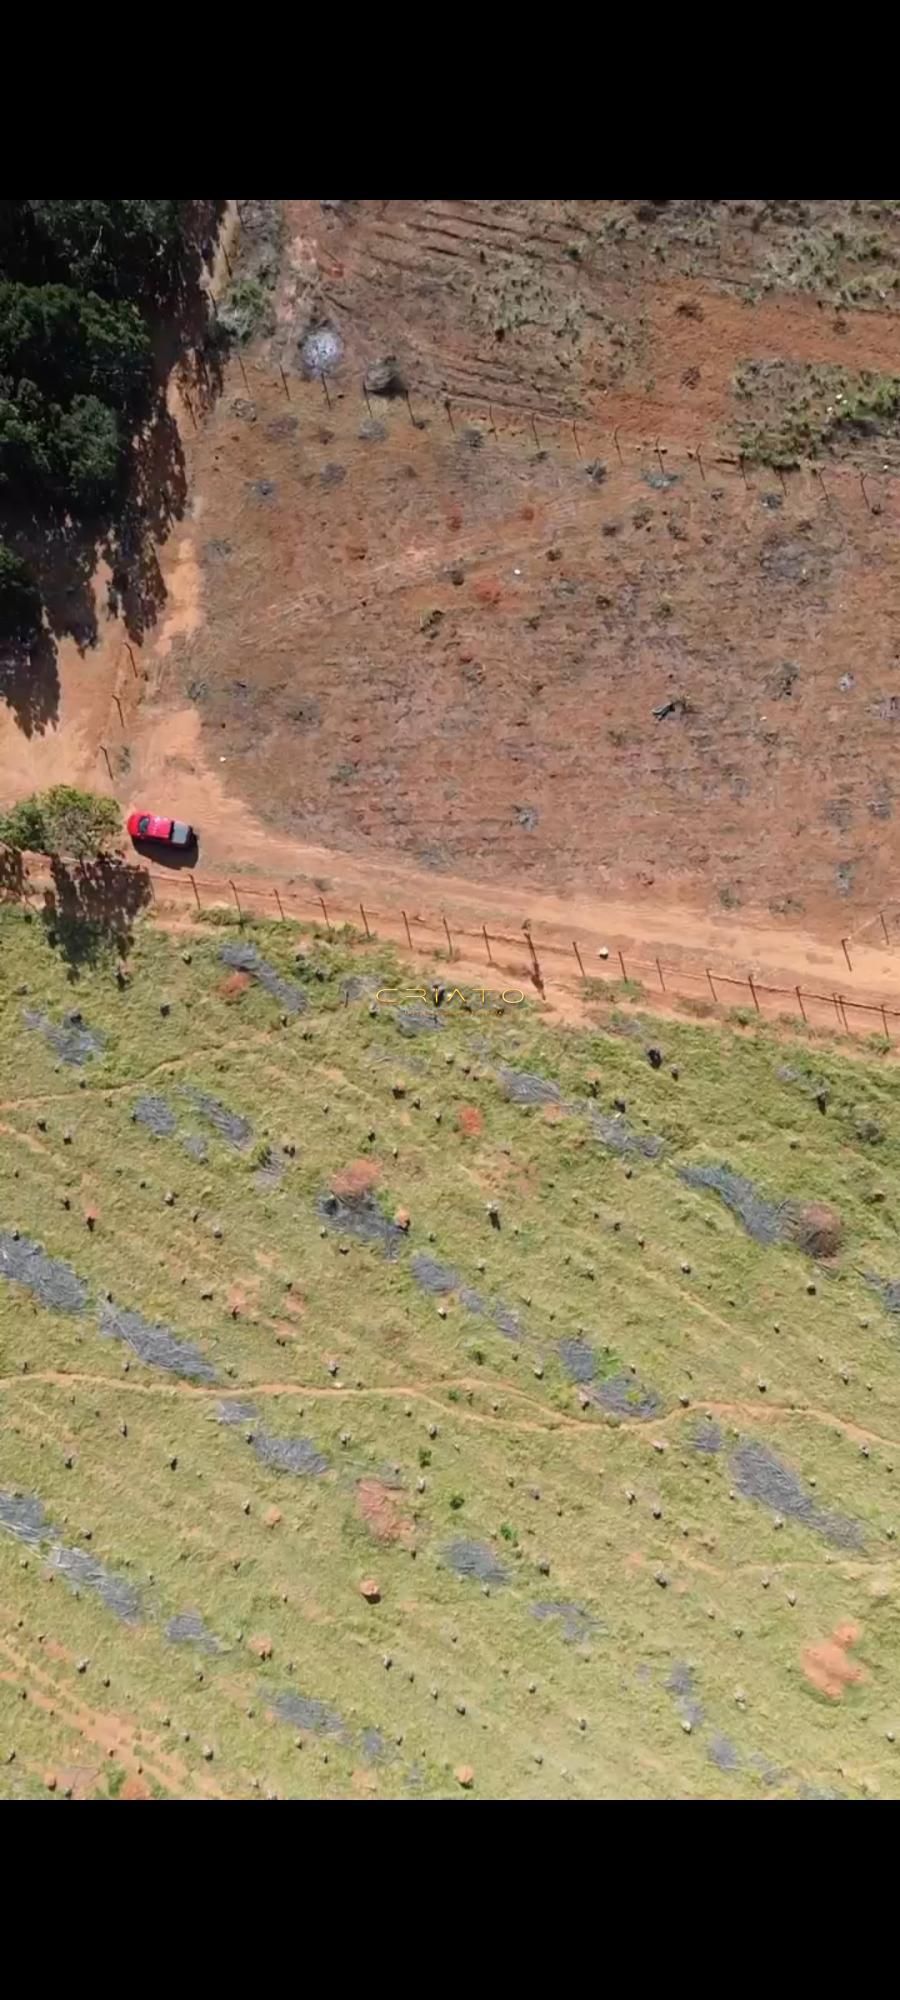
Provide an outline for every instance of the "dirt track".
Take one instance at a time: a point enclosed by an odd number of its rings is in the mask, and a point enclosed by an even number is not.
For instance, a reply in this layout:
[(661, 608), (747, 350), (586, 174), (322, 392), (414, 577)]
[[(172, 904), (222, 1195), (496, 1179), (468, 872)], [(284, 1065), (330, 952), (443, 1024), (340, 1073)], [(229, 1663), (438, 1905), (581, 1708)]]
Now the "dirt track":
[[(893, 506), (873, 515), (850, 466), (829, 473), (830, 501), (803, 475), (781, 496), (764, 474), (746, 489), (734, 467), (718, 490), (679, 450), (728, 428), (730, 377), (747, 354), (890, 368), (900, 353), (897, 314), (880, 310), (824, 314), (814, 296), (735, 296), (758, 270), (759, 241), (737, 216), (724, 290), (721, 244), (661, 273), (654, 229), (631, 244), (632, 274), (613, 267), (586, 211), (545, 204), (530, 222), (509, 205), (362, 205), (350, 223), (303, 202), (285, 205), (289, 237), (276, 340), (230, 365), (224, 396), (198, 427), (172, 386), (190, 480), (189, 516), (161, 555), (168, 599), (140, 649), (101, 605), (107, 578), (96, 577), (101, 640), (87, 656), (62, 642), (57, 725), (28, 737), (0, 706), (0, 799), (63, 779), (114, 790), (122, 806), (171, 807), (200, 826), (203, 895), (275, 913), (275, 897), (311, 916), (321, 893), (339, 922), (370, 908), (374, 927), (404, 942), (404, 909), (422, 947), (446, 949), (442, 914), (458, 942), (457, 976), (475, 981), (487, 965), (480, 926), (518, 941), (529, 918), (556, 1010), (581, 1011), (573, 939), (590, 974), (626, 968), (663, 1002), (654, 960), (682, 971), (681, 992), (707, 997), (706, 972), (824, 993), (810, 1020), (833, 1025), (832, 992), (891, 1005), (900, 998), (900, 952), (855, 943), (850, 972), (840, 944), (896, 886), (891, 722), (879, 713), (894, 649)], [(307, 285), (319, 286), (345, 341), (347, 372), (326, 411), (318, 383), (279, 382), (273, 370)], [(378, 338), (412, 369), (420, 418), (378, 405), (383, 443), (361, 442), (357, 377)], [(469, 451), (438, 400), (446, 388), (480, 412), (493, 396), (513, 429)], [(537, 453), (525, 412), (534, 407), (599, 425), (608, 465), (599, 492), (584, 470), (598, 439), (558, 428)], [(602, 378), (597, 345), (608, 341), (582, 261), (589, 239), (625, 341), (624, 360)], [(525, 284), (531, 315), (498, 345), (477, 284), (501, 320)], [(697, 716), (655, 723), (652, 702), (685, 687)], [(788, 700), (771, 691), (772, 658), (789, 650), (801, 676)], [(672, 491), (656, 492), (652, 437), (661, 431), (671, 455)], [(556, 322), (562, 305), (595, 331), (568, 352)], [(525, 939), (496, 953), (501, 972), (528, 979)], [(463, 266), (475, 285), (471, 308), (449, 295)], [(188, 910), (194, 892), (172, 876), (170, 900)], [(411, 298), (409, 272), (424, 259), (427, 278)], [(275, 473), (275, 492), (260, 501), (258, 475)], [(836, 691), (850, 661), (853, 692)]]

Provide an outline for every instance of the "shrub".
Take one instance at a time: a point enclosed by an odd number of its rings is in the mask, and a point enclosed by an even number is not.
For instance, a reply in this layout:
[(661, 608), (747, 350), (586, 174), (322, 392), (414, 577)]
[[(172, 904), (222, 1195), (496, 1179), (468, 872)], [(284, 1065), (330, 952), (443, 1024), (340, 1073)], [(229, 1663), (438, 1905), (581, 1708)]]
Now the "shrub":
[(10, 847), (81, 859), (100, 854), (121, 832), (119, 808), (116, 801), (68, 786), (60, 785), (22, 801), (0, 820), (0, 838)]

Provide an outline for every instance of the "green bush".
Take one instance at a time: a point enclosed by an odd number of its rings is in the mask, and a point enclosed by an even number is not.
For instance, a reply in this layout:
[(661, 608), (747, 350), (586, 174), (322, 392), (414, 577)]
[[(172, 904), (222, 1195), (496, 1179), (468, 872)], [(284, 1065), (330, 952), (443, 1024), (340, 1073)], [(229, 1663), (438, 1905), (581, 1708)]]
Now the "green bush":
[(73, 787), (60, 785), (22, 801), (0, 819), (0, 838), (8, 847), (82, 859), (98, 855), (121, 833), (120, 810), (115, 800), (85, 792)]

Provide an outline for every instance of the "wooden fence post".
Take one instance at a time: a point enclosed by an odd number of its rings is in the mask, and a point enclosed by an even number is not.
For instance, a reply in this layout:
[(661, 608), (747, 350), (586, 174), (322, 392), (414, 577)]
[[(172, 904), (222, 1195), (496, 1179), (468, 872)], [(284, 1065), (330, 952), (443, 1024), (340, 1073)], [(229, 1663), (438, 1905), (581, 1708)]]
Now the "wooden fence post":
[(852, 975), (852, 965), (847, 947), (847, 939), (842, 937), (841, 942), (848, 969)]
[(798, 984), (795, 990), (801, 1016), (804, 1022), (807, 1022), (807, 1017), (800, 988)]
[(369, 927), (365, 911), (361, 902), (360, 904), (360, 910), (367, 939), (371, 938), (371, 933)]
[(192, 871), (190, 877), (197, 907), (199, 912), (201, 908), (200, 899), (195, 877)]
[(576, 957), (580, 973), (582, 978), (586, 977), (583, 964), (577, 943), (573, 939), (573, 950)]
[(880, 1010), (882, 1017), (885, 1039), (890, 1041), (890, 1036), (887, 1024), (887, 1018), (886, 1007), (882, 1003)]
[(623, 982), (627, 982), (627, 976), (624, 959), (622, 952), (619, 950), (617, 955), (619, 960), (621, 975)]
[(278, 888), (277, 885), (274, 889), (274, 894), (281, 921), (284, 921), (284, 913)]
[(662, 967), (659, 958), (657, 957), (656, 962), (656, 966), (660, 982), (662, 992), (665, 993), (666, 989)]
[(890, 946), (890, 940), (888, 931), (883, 912), (879, 912), (880, 919), (885, 942), (886, 945)]
[(842, 1025), (841, 1017), (840, 1004), (838, 995), (835, 992), (832, 997), (835, 1006), (839, 1027)]
[(710, 970), (706, 967), (706, 974), (713, 1001), (717, 1003), (717, 996)]
[(318, 900), (319, 900), (326, 926), (330, 930), (331, 926), (326, 906), (324, 901), (324, 897), (320, 895)]
[(100, 744), (100, 748), (105, 759), (110, 780), (112, 783), (113, 777), (108, 751), (104, 744)]
[(407, 942), (410, 951), (413, 948), (408, 917), (405, 908), (402, 912), (406, 932)]
[(453, 946), (451, 936), (446, 918), (442, 912), (442, 921), (448, 945), (448, 957), (452, 962), (453, 956)]
[(240, 924), (242, 924), (243, 920), (242, 912), (235, 883), (229, 878), (230, 885), (238, 912)]
[(485, 925), (483, 923), (482, 930), (489, 964), (493, 965), (494, 962), (492, 958), (490, 944)]
[(750, 990), (757, 1013), (761, 1012), (759, 1000), (751, 973), (748, 973), (748, 982)]

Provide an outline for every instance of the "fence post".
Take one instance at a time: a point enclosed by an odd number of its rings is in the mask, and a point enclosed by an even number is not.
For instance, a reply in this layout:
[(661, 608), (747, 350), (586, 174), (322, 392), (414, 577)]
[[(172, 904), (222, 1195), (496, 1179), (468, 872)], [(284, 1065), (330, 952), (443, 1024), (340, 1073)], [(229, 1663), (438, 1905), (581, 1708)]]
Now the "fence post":
[(886, 946), (890, 946), (890, 940), (888, 931), (883, 912), (879, 913)]
[(841, 941), (848, 970), (852, 973), (852, 965), (847, 947), (847, 939), (842, 937)]
[(586, 977), (583, 964), (577, 943), (573, 939), (573, 949), (579, 968), (580, 973), (582, 978)]
[(290, 392), (287, 380), (283, 367), (279, 362), (279, 370), (286, 397), (290, 402)]
[(835, 1007), (839, 1025), (839, 1027), (842, 1025), (839, 998), (836, 993), (832, 996)]
[(446, 918), (442, 912), (442, 921), (448, 945), (448, 955), (451, 962), (453, 958), (453, 945)]
[(369, 927), (365, 911), (361, 902), (360, 904), (360, 910), (367, 939), (371, 938), (371, 933)]
[(656, 965), (662, 992), (665, 993), (666, 989), (662, 968), (659, 958), (657, 956)]
[(885, 1039), (890, 1041), (890, 1036), (887, 1025), (887, 1016), (885, 1004), (882, 1004), (880, 1010), (882, 1017)]
[(713, 1001), (717, 1003), (717, 996), (710, 970), (706, 967), (706, 974)]
[(121, 702), (117, 694), (113, 694), (113, 699), (117, 709), (121, 726), (124, 732), (125, 726), (125, 722)]
[(278, 888), (277, 885), (274, 889), (274, 894), (281, 921), (284, 921), (284, 913)]
[(110, 780), (112, 783), (113, 777), (108, 751), (104, 744), (100, 744), (100, 748), (105, 759)]
[(531, 956), (534, 980), (539, 991), (543, 991), (543, 982), (538, 959), (529, 927), (523, 927)]
[(761, 1012), (759, 1000), (754, 983), (752, 973), (748, 973), (748, 982), (750, 990), (757, 1013)]
[(485, 925), (483, 923), (482, 928), (486, 949), (488, 962), (491, 966), (494, 963), (492, 957), (489, 940)]
[(321, 894), (318, 899), (322, 910), (326, 926), (330, 930), (331, 928), (330, 922), (327, 910), (324, 900), (324, 898)]
[(229, 878), (230, 885), (238, 912), (240, 924), (242, 924), (243, 920), (242, 912), (235, 883)]
[(621, 975), (623, 982), (627, 981), (627, 976), (624, 959), (622, 952), (619, 950), (617, 955), (619, 960)]
[(138, 678), (138, 670), (135, 662), (134, 655), (131, 645), (125, 642), (125, 649), (128, 653), (135, 677)]
[(410, 952), (413, 948), (409, 922), (405, 908), (402, 912), (406, 932), (407, 942)]
[(802, 1018), (805, 1023), (807, 1022), (807, 1017), (800, 988), (798, 984), (795, 989), (800, 1012)]
[(190, 877), (198, 911), (201, 909), (201, 905), (195, 877), (192, 871)]

